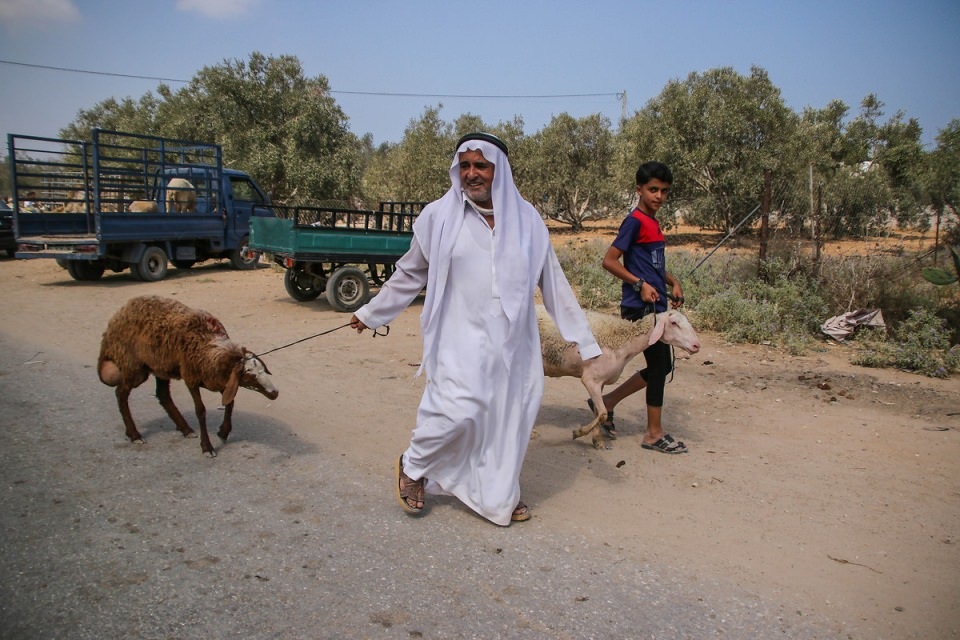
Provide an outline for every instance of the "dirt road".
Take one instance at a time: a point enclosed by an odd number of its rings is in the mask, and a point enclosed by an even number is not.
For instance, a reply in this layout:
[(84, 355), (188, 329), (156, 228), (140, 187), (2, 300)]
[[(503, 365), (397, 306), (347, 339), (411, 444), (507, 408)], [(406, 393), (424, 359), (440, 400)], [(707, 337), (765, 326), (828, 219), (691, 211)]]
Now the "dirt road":
[[(589, 418), (584, 393), (576, 379), (550, 380), (520, 483), (535, 518), (502, 530), (476, 517), (451, 499), (435, 499), (423, 519), (404, 517), (391, 494), (393, 460), (406, 444), (423, 382), (414, 378), (420, 345), (416, 305), (394, 322), (389, 337), (359, 336), (345, 329), (266, 356), (281, 394), (275, 402), (241, 389), (231, 438), (213, 460), (202, 457), (198, 440), (180, 438), (156, 402), (149, 382), (133, 393), (131, 406), (147, 444), (127, 443), (111, 389), (99, 383), (94, 369), (100, 336), (109, 316), (131, 295), (165, 295), (216, 314), (236, 340), (259, 353), (347, 322), (323, 301), (296, 304), (283, 291), (282, 274), (267, 267), (244, 273), (209, 263), (150, 284), (117, 273), (95, 283), (77, 283), (50, 261), (0, 261), (0, 283), (5, 299), (0, 326), (0, 443), (2, 454), (0, 637), (511, 638), (638, 637), (947, 638), (960, 636), (960, 383), (853, 367), (837, 345), (804, 357), (788, 357), (767, 348), (729, 345), (707, 333), (699, 355), (678, 360), (675, 379), (667, 386), (665, 424), (692, 449), (686, 456), (668, 456), (641, 449), (642, 402), (617, 407), (619, 439), (602, 452), (569, 435)], [(175, 399), (191, 423), (195, 423), (188, 394), (175, 382)], [(217, 394), (204, 394), (212, 423), (219, 425)]]

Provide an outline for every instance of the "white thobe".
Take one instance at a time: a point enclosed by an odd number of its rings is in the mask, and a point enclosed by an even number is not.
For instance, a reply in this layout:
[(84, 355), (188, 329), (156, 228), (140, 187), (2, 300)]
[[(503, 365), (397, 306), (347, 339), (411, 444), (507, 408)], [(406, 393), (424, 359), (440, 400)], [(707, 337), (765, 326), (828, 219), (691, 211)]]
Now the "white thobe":
[[(519, 477), (528, 442), (542, 401), (544, 378), (532, 298), (526, 318), (534, 320), (525, 327), (526, 339), (505, 350), (509, 323), (501, 305), (495, 279), (494, 232), (477, 212), (465, 204), (465, 218), (453, 248), (445, 292), (437, 316), (439, 320), (433, 338), (432, 360), (421, 363), (427, 379), (410, 445), (404, 454), (404, 472), (413, 479), (427, 478), (427, 492), (453, 495), (480, 515), (497, 524), (507, 526), (520, 498)], [(373, 300), (355, 313), (366, 326), (376, 328), (391, 321), (418, 295), (427, 281), (428, 262), (415, 236), (407, 254), (399, 260), (389, 282)], [(556, 313), (555, 322), (566, 339), (579, 345), (586, 359), (601, 353), (551, 248), (541, 270), (539, 283), (546, 309)]]

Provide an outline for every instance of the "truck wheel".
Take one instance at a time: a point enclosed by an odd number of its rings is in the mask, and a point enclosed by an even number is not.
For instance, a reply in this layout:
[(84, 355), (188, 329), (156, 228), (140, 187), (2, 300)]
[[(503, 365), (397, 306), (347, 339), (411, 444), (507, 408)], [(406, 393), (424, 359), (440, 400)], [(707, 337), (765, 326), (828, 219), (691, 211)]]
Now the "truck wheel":
[(168, 268), (167, 261), (167, 256), (162, 248), (155, 246), (151, 246), (146, 248), (138, 264), (131, 265), (131, 272), (139, 279), (146, 282), (150, 282), (162, 280), (166, 276)]
[(326, 289), (326, 299), (333, 309), (339, 312), (352, 312), (358, 309), (366, 302), (369, 292), (369, 284), (366, 276), (360, 269), (353, 267), (342, 267), (334, 272), (328, 279)]
[(229, 259), (233, 268), (239, 270), (251, 270), (256, 269), (260, 259), (260, 253), (256, 252), (248, 252), (248, 247), (249, 237), (245, 236), (240, 242), (240, 246), (230, 251)]
[(66, 268), (70, 276), (74, 279), (80, 281), (94, 281), (100, 279), (103, 274), (105, 269), (103, 264), (98, 261), (74, 260), (66, 261)]
[(305, 302), (315, 300), (323, 291), (325, 282), (323, 280), (305, 272), (292, 269), (286, 269), (284, 277), (284, 285), (287, 292), (293, 299), (301, 302)]

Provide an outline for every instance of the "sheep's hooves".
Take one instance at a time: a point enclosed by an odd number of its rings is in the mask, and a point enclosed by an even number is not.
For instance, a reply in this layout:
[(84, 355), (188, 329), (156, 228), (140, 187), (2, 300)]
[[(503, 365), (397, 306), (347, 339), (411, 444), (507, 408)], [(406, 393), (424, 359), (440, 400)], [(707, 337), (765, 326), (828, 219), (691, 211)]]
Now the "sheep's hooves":
[(186, 438), (196, 438), (200, 436), (194, 431), (189, 431), (191, 432), (183, 433), (183, 437)]
[(136, 438), (130, 441), (133, 443), (136, 444), (144, 444), (145, 442), (143, 438), (142, 437), (140, 438)]
[(204, 452), (204, 455), (209, 458), (213, 458), (217, 457), (217, 454), (215, 450), (211, 450), (211, 451)]

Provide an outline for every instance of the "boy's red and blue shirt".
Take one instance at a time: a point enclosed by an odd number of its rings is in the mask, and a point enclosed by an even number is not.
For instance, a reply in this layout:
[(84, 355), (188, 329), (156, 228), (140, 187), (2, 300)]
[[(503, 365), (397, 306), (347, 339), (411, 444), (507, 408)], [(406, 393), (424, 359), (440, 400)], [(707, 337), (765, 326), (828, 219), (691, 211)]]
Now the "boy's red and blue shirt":
[[(656, 312), (666, 311), (668, 302), (666, 297), (665, 240), (658, 221), (653, 217), (636, 208), (622, 221), (617, 236), (611, 244), (623, 253), (623, 264), (628, 271), (656, 288), (660, 295), (660, 299), (656, 305)], [(630, 284), (623, 283), (621, 305), (630, 308), (643, 308), (646, 304)]]

